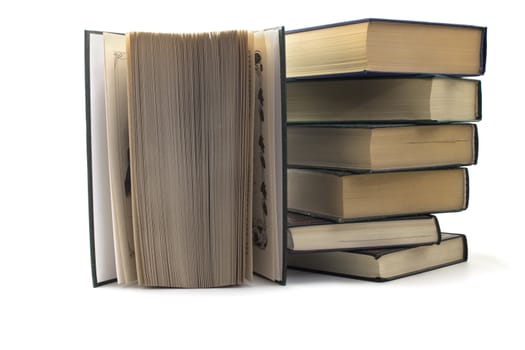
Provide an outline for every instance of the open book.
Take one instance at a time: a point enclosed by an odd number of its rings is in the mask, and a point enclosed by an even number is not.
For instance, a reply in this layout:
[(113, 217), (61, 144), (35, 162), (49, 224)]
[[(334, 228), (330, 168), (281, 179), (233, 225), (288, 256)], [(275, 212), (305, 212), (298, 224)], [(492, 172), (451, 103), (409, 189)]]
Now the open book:
[(241, 284), (255, 272), (269, 279), (285, 283), (284, 261), (286, 212), (283, 130), (285, 124), (283, 28), (257, 32), (239, 31), (193, 34), (129, 33), (125, 35), (86, 31), (86, 97), (88, 156), (88, 180), (90, 199), (90, 232), (93, 282), (95, 286), (115, 281), (154, 287), (212, 287)]

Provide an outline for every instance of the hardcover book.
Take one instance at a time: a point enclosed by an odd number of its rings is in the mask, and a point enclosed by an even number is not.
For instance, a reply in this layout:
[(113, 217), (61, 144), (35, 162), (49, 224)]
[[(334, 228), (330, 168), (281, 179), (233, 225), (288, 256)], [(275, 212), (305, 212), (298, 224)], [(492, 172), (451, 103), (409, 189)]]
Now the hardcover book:
[(286, 178), (283, 129), (285, 124), (284, 87), (284, 35), (282, 27), (258, 32), (238, 31), (192, 34), (129, 33), (125, 35), (86, 31), (86, 95), (89, 197), (90, 201), (90, 232), (93, 280), (95, 286), (114, 281), (125, 284), (138, 281), (138, 285), (152, 287), (215, 287), (241, 284), (255, 273), (281, 283), (285, 283), (286, 199), (283, 182)]
[(352, 250), (370, 248), (422, 245), (438, 243), (440, 239), (440, 229), (436, 216), (428, 216), (408, 217), (397, 219), (378, 220), (344, 223), (335, 223), (330, 220), (289, 212), (288, 217), (288, 250), (295, 252), (312, 252), (336, 250)]
[(421, 123), (461, 121), (477, 121), (481, 119), (481, 84), (480, 80), (438, 77), (397, 77), (377, 78), (359, 79), (331, 79), (305, 80), (288, 81), (287, 86), (287, 121), (292, 123), (385, 122), (414, 122)]
[(458, 211), (466, 209), (468, 204), (468, 173), (466, 168), (451, 168), (451, 169), (408, 171), (359, 174), (347, 172), (341, 172), (322, 170), (294, 169), (288, 169), (288, 210), (333, 219), (339, 221), (352, 221), (375, 218)]
[(482, 75), (485, 70), (486, 44), (486, 28), (482, 27), (451, 24), (419, 22), (378, 19), (365, 19), (357, 21), (347, 22), (289, 31), (286, 36), (287, 67), (286, 72), (287, 78), (309, 78), (367, 74), (371, 73), (382, 74), (442, 74), (464, 76)]
[(332, 126), (324, 125), (288, 126), (288, 166), (342, 169), (357, 171), (387, 171), (403, 169), (416, 169), (446, 167), (475, 164), (477, 160), (477, 129), (475, 124), (398, 125), (375, 124), (366, 126), (352, 125), (336, 125)]
[(324, 273), (373, 281), (387, 281), (467, 261), (468, 253), (466, 236), (461, 234), (441, 233), (441, 243), (428, 246), (353, 251), (321, 252), (306, 254), (288, 254), (288, 261), (291, 268)]

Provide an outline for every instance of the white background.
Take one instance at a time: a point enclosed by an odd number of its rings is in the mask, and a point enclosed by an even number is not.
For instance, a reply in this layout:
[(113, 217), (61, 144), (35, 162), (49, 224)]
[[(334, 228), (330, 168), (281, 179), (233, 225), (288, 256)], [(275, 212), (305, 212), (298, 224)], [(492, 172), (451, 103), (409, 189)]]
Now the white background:
[[(522, 11), (511, 1), (340, 1), (201, 1), (169, 2), (128, 0), (120, 2), (100, 1), (19, 1), (1, 5), (0, 16), (0, 167), (0, 349), (35, 348), (149, 348), (153, 346), (187, 348), (369, 348), (523, 348), (524, 289), (522, 283), (524, 260), (523, 152), (524, 102), (523, 80), (524, 36)], [(467, 234), (470, 246), (470, 262), (385, 284), (379, 284), (291, 271), (286, 288), (258, 279), (245, 287), (204, 290), (157, 290), (109, 286), (92, 289), (89, 252), (85, 133), (83, 29), (123, 32), (134, 30), (178, 32), (219, 30), (238, 28), (256, 29), (284, 25), (289, 29), (355, 19), (377, 17), (471, 24), (488, 26), (488, 61), (483, 83), (483, 121), (479, 124), (480, 142), (479, 164), (470, 169), (471, 195), (468, 211), (440, 216), (442, 229)]]

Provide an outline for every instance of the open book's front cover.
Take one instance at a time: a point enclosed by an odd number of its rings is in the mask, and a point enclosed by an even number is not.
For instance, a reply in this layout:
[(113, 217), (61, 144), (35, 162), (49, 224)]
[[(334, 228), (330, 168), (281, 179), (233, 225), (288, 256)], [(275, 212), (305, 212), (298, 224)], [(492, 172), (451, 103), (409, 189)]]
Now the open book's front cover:
[(256, 86), (256, 105), (254, 146), (253, 231), (253, 273), (284, 285), (286, 281), (286, 255), (287, 221), (286, 210), (287, 206), (286, 193), (286, 98), (284, 27), (264, 30), (255, 34), (255, 69), (256, 81), (261, 80), (262, 84)]
[(282, 218), (283, 222), (282, 239), (282, 280), (279, 282), (283, 285), (286, 285), (287, 259), (287, 247), (288, 234), (287, 199), (287, 117), (286, 110), (287, 112), (286, 103), (286, 76), (285, 43), (285, 31), (283, 26), (279, 31), (280, 43), (279, 47), (280, 49), (281, 97), (282, 129), (282, 187)]
[(116, 281), (117, 277), (112, 225), (107, 144), (106, 137), (104, 71), (104, 45), (102, 32), (94, 31), (85, 31), (85, 69), (86, 115), (87, 162), (88, 178), (89, 224), (90, 249), (93, 287), (95, 287)]

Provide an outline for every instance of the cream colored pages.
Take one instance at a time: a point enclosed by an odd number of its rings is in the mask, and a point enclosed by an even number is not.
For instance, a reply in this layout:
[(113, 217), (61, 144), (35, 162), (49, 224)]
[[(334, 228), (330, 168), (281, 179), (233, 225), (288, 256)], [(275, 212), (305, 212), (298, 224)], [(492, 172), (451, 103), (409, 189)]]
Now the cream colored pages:
[(137, 280), (132, 226), (131, 197), (129, 180), (129, 147), (127, 93), (127, 68), (126, 43), (124, 35), (104, 33), (105, 71), (106, 117), (108, 148), (108, 155), (111, 199), (111, 209), (113, 221), (113, 230), (117, 267), (117, 275), (118, 283), (129, 283)]
[[(252, 281), (253, 279), (254, 266), (253, 261), (253, 241), (252, 237), (254, 193), (253, 192), (254, 166), (254, 161), (255, 147), (249, 147), (246, 151), (250, 153), (249, 156), (252, 161), (248, 170), (249, 183), (250, 189), (247, 194), (249, 197), (245, 199), (249, 207), (247, 211), (248, 213), (248, 219), (244, 228), (243, 242), (244, 252), (245, 279)], [(250, 62), (249, 65), (249, 92), (247, 102), (251, 118), (250, 119), (250, 124), (247, 131), (247, 135), (251, 140), (251, 144), (254, 144), (255, 113), (256, 107), (256, 102), (255, 89), (256, 85), (255, 76), (255, 37), (254, 32), (248, 32), (248, 47), (249, 53), (248, 58)]]
[(279, 28), (255, 33), (256, 88), (255, 92), (256, 100), (254, 146), (253, 232), (253, 244), (254, 272), (275, 281), (282, 281), (283, 220), (282, 189), (282, 135), (280, 69)]
[(215, 287), (242, 284), (250, 266), (246, 266), (246, 252), (251, 225), (253, 117), (250, 64), (249, 36), (246, 31), (215, 33), (179, 34), (130, 33), (126, 36), (129, 68), (129, 115), (133, 222), (139, 285), (155, 287), (179, 287), (188, 288)]

